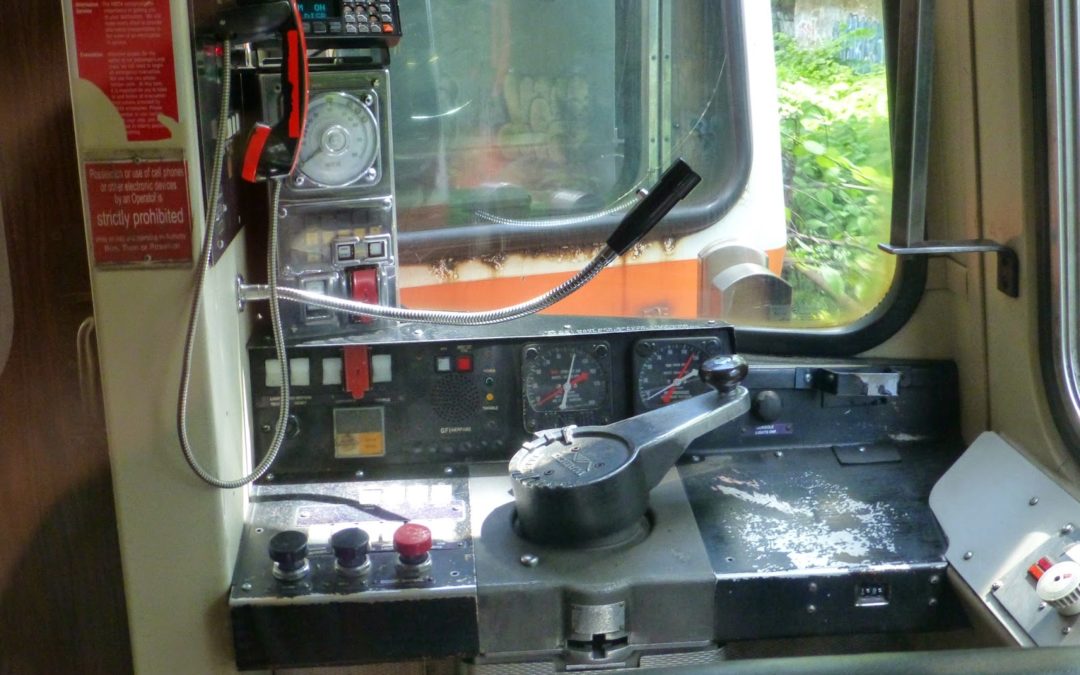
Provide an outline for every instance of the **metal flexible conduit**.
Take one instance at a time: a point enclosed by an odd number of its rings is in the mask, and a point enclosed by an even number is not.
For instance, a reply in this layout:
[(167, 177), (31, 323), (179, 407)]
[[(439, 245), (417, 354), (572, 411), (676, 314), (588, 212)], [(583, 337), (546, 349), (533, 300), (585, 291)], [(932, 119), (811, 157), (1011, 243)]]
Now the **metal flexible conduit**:
[(220, 185), (225, 153), (225, 129), (228, 115), (231, 74), (230, 42), (225, 40), (223, 65), (221, 106), (202, 253), (197, 270), (180, 384), (177, 423), (184, 458), (195, 474), (210, 485), (226, 489), (241, 487), (263, 476), (276, 458), (284, 440), (289, 408), (289, 376), (279, 304), (282, 299), (343, 313), (368, 316), (402, 322), (470, 326), (479, 326), (509, 321), (542, 311), (574, 293), (647, 234), (671, 209), (700, 183), (701, 178), (681, 159), (675, 161), (662, 176), (652, 192), (640, 191), (643, 202), (625, 217), (599, 253), (577, 274), (551, 291), (526, 302), (500, 309), (475, 312), (457, 312), (437, 310), (418, 310), (365, 303), (296, 289), (278, 287), (278, 247), (281, 193), (284, 177), (275, 179), (271, 208), (268, 259), (268, 286), (239, 284), (238, 292), (241, 305), (247, 301), (269, 300), (273, 337), (281, 371), (280, 404), (276, 429), (266, 456), (248, 476), (232, 481), (221, 480), (204, 470), (195, 459), (187, 432), (188, 403), (192, 356), (203, 285), (210, 265), (213, 239), (213, 224), (220, 198)]
[[(504, 322), (536, 313), (553, 305), (575, 292), (618, 257), (617, 253), (606, 245), (594, 259), (573, 277), (556, 288), (540, 296), (520, 304), (496, 310), (472, 312), (459, 312), (432, 310), (417, 310), (377, 305), (287, 287), (277, 288), (277, 295), (280, 299), (349, 314), (360, 315), (405, 322), (451, 325), (478, 326)], [(241, 285), (240, 290), (242, 302), (257, 301), (271, 299), (274, 290), (272, 286), (260, 285)]]
[(278, 248), (277, 244), (279, 204), (282, 180), (274, 182), (268, 262), (270, 311), (276, 352), (281, 369), (280, 404), (274, 436), (266, 456), (249, 475), (233, 480), (220, 479), (203, 468), (194, 455), (187, 429), (191, 371), (198, 318), (202, 303), (202, 291), (211, 262), (214, 227), (221, 194), (220, 186), (225, 158), (231, 79), (231, 43), (226, 39), (224, 46), (220, 108), (209, 195), (205, 218), (206, 226), (201, 255), (196, 273), (184, 351), (178, 398), (177, 421), (178, 434), (184, 459), (195, 474), (206, 483), (221, 489), (233, 489), (242, 487), (256, 480), (266, 473), (276, 458), (284, 439), (289, 409), (289, 375), (277, 296)]

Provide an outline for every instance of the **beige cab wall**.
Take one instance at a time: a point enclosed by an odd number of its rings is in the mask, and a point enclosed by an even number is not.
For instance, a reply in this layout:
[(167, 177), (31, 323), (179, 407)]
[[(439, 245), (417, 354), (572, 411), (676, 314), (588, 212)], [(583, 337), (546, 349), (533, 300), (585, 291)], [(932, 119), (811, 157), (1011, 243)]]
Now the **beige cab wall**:
[(964, 437), (968, 441), (987, 428), (1003, 434), (1045, 466), (1073, 483), (1080, 477), (1076, 462), (1064, 445), (1051, 417), (1040, 369), (1039, 334), (1038, 310), (1036, 237), (1040, 196), (1034, 173), (1040, 152), (1034, 133), (1030, 23), (1044, 20), (1025, 0), (965, 1), (936, 2), (936, 53), (927, 223), (928, 239), (969, 239), (987, 237), (1015, 247), (1021, 260), (1020, 298), (1013, 299), (996, 290), (996, 257), (971, 254), (932, 259), (928, 289), (912, 321), (892, 339), (869, 354), (956, 359), (960, 371)]
[[(178, 383), (194, 268), (177, 269), (91, 270), (106, 421), (134, 665), (137, 673), (198, 673), (233, 672), (226, 599), (246, 501), (241, 490), (220, 491), (199, 482), (183, 462), (177, 439), (175, 412)], [(249, 330), (236, 309), (235, 278), (243, 269), (243, 240), (236, 240), (208, 276), (195, 359), (190, 431), (208, 469), (232, 478), (242, 474), (248, 446), (244, 347)], [(164, 150), (183, 152), (188, 166), (195, 249), (203, 237), (200, 165), (197, 147), (187, 1), (171, 0), (180, 117), (169, 141), (128, 144), (115, 110), (92, 84), (79, 80), (72, 31), (71, 2), (63, 2), (69, 64), (80, 161)]]

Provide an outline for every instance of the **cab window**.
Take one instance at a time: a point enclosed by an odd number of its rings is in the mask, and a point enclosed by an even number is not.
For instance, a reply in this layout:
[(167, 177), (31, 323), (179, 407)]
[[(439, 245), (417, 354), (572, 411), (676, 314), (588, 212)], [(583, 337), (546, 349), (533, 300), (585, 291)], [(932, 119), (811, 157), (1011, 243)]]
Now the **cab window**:
[(582, 291), (549, 310), (561, 314), (718, 318), (749, 325), (822, 327), (843, 325), (862, 317), (882, 300), (893, 278), (893, 261), (875, 247), (888, 238), (892, 185), (883, 21), (880, 3), (818, 0), (779, 0), (773, 3), (696, 0), (620, 0), (582, 3), (576, 0), (459, 0), (403, 4), (409, 38), (395, 48), (392, 108), (402, 303), (417, 307), (480, 309), (518, 302), (546, 290), (588, 261), (635, 200), (675, 158), (684, 158), (703, 178), (702, 184), (644, 242)]

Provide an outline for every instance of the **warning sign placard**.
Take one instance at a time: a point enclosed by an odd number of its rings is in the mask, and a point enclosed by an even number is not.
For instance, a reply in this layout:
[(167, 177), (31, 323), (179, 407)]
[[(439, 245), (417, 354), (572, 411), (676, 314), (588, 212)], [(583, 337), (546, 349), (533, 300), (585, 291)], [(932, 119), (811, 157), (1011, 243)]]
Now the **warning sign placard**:
[(123, 120), (129, 141), (152, 141), (169, 139), (172, 133), (159, 119), (160, 115), (176, 121), (178, 112), (172, 29), (169, 0), (72, 0), (79, 77), (96, 85), (115, 106)]
[(166, 264), (191, 263), (192, 256), (191, 221), (186, 162), (179, 160), (151, 161), (92, 162), (84, 164), (95, 265)]

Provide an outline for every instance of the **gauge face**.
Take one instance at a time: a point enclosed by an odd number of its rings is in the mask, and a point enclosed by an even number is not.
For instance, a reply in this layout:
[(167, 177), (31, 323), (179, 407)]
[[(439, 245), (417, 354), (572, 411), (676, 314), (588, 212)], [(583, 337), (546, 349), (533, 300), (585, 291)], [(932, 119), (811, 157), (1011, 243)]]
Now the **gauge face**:
[(377, 122), (370, 108), (355, 96), (340, 92), (319, 94), (309, 104), (308, 118), (301, 151), (299, 171), (308, 178), (322, 186), (329, 187), (343, 187), (358, 181), (373, 168), (378, 158), (380, 141)]
[(639, 408), (643, 410), (651, 410), (684, 400), (696, 395), (709, 391), (709, 386), (700, 380), (698, 373), (704, 354), (701, 348), (692, 344), (677, 342), (656, 342), (653, 351), (642, 360), (638, 372), (637, 387)]
[(526, 426), (532, 430), (574, 424), (602, 423), (610, 409), (608, 350), (606, 345), (552, 346), (533, 346), (526, 347), (523, 368), (523, 389)]

